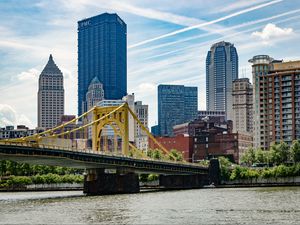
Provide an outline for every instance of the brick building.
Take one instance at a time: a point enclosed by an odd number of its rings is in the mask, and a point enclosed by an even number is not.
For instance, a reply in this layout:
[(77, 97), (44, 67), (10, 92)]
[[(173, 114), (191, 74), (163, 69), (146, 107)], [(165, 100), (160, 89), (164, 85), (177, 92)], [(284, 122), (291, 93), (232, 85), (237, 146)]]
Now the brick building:
[[(156, 139), (169, 150), (174, 149), (184, 153), (185, 160), (193, 162), (220, 156), (225, 156), (236, 162), (239, 162), (240, 156), (245, 150), (247, 148), (252, 145), (252, 137), (244, 134), (232, 133), (232, 121), (225, 122), (216, 117), (211, 117), (192, 121), (192, 122), (174, 126), (174, 131), (175, 137), (157, 137)], [(149, 145), (151, 149), (157, 147), (151, 141)]]

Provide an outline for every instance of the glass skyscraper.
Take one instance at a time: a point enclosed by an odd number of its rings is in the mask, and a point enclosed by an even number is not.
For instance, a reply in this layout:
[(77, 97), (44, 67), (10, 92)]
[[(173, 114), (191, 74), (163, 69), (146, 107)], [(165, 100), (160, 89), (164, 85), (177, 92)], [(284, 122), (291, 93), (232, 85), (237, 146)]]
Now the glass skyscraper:
[(94, 77), (97, 77), (103, 85), (105, 99), (120, 99), (127, 94), (127, 27), (123, 20), (116, 14), (105, 13), (100, 15), (85, 19), (78, 22), (78, 114), (80, 114), (87, 110), (85, 104), (84, 104), (89, 84)]
[(159, 85), (158, 88), (158, 133), (162, 136), (173, 136), (173, 126), (187, 122), (188, 122), (197, 118), (198, 106), (198, 94), (197, 87), (186, 87), (182, 85)]
[(238, 55), (236, 49), (232, 43), (222, 41), (213, 45), (207, 55), (206, 62), (206, 109), (210, 111), (226, 111), (226, 119), (232, 120), (233, 116), (232, 106), (233, 102), (232, 97), (232, 82), (238, 78)]

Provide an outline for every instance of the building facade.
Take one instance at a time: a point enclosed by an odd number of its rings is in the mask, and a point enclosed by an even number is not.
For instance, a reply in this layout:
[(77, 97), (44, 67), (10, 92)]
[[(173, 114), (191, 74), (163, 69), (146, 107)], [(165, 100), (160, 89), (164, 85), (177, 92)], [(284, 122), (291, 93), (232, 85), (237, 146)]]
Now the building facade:
[[(129, 141), (133, 143), (135, 140), (135, 121), (132, 115), (128, 114), (128, 121), (129, 137)], [(123, 97), (122, 100), (127, 103), (130, 109), (134, 112), (135, 112), (135, 98), (134, 93), (130, 94), (129, 94)]]
[(113, 100), (120, 99), (127, 94), (127, 27), (123, 20), (116, 14), (105, 13), (100, 15), (85, 19), (78, 22), (78, 116), (83, 113), (82, 103), (86, 101), (86, 93), (91, 80), (96, 76), (103, 85), (104, 93), (104, 98)]
[(104, 92), (102, 83), (101, 83), (97, 77), (94, 77), (94, 78), (91, 82), (88, 88), (88, 90), (86, 94), (86, 102), (83, 102), (83, 105), (84, 111), (88, 111), (91, 108), (96, 105), (97, 102), (104, 100)]
[(57, 66), (54, 61), (52, 55), (50, 55), (49, 59), (47, 64), (41, 73), (39, 77), (38, 98), (38, 127), (47, 129), (55, 127), (59, 122), (62, 115), (64, 115), (64, 89), (63, 74)]
[[(135, 129), (134, 133), (135, 139), (135, 144), (137, 148), (143, 150), (147, 150), (148, 148), (148, 137), (145, 131), (143, 131), (140, 125), (135, 121)], [(135, 113), (140, 122), (141, 122), (146, 129), (148, 129), (148, 105), (144, 105), (143, 106), (142, 101), (136, 101), (134, 106), (135, 110)]]
[(162, 136), (173, 136), (173, 126), (196, 119), (198, 111), (198, 98), (197, 87), (186, 87), (182, 85), (158, 85), (158, 124), (159, 134)]
[(226, 111), (226, 119), (232, 120), (232, 81), (238, 78), (238, 55), (236, 49), (232, 43), (222, 41), (213, 45), (207, 55), (206, 62), (206, 110), (211, 111)]
[(300, 61), (291, 61), (289, 62), (273, 62), (270, 66), (270, 71), (268, 75), (268, 87), (272, 86), (272, 102), (273, 110), (271, 114), (270, 118), (272, 118), (270, 123), (272, 132), (272, 140), (278, 143), (282, 140), (291, 146), (293, 140), (300, 140)]
[(40, 128), (34, 129), (30, 129), (24, 125), (17, 125), (16, 130), (14, 126), (8, 126), (1, 128), (0, 129), (0, 139), (20, 138), (23, 137), (34, 135), (34, 134), (39, 133), (44, 131), (44, 129), (38, 129)]
[[(183, 153), (185, 160), (192, 162), (196, 162), (200, 160), (213, 158), (215, 157), (224, 156), (235, 162), (238, 162), (247, 147), (252, 146), (252, 137), (249, 135), (240, 134), (236, 133), (232, 133), (232, 121), (220, 121), (220, 117), (213, 117), (207, 118), (199, 119), (179, 125), (174, 126), (174, 137), (155, 137), (162, 145), (170, 151), (171, 149), (175, 149)], [(159, 147), (151, 140), (149, 140), (149, 148), (155, 148)]]
[(253, 81), (254, 91), (253, 89), (254, 113), (253, 123), (254, 139), (254, 147), (265, 149), (269, 149), (270, 145), (275, 142), (285, 141), (286, 143), (291, 144), (293, 140), (300, 138), (300, 103), (300, 61), (283, 62), (282, 60), (274, 60), (270, 57), (266, 55), (258, 55), (249, 60), (252, 65)]
[(232, 93), (233, 99), (233, 132), (237, 132), (241, 133), (252, 134), (253, 128), (253, 87), (248, 78), (241, 78), (233, 81), (233, 89)]

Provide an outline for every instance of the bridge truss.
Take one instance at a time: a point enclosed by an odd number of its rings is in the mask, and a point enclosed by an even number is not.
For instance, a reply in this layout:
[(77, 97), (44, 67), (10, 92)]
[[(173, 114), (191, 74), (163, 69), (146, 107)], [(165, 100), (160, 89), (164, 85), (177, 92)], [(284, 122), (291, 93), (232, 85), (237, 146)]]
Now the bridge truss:
[[(19, 138), (0, 140), (0, 144), (17, 145), (27, 146), (35, 148), (50, 148), (63, 149), (75, 151), (89, 151), (107, 154), (120, 155), (146, 159), (148, 158), (144, 151), (137, 148), (133, 143), (129, 141), (129, 118), (131, 117), (143, 131), (145, 135), (155, 143), (163, 153), (176, 160), (173, 155), (169, 155), (169, 151), (162, 145), (158, 142), (130, 108), (127, 103), (125, 103), (119, 106), (108, 106), (104, 107), (96, 106), (79, 116), (69, 121), (51, 129), (29, 136)], [(107, 136), (105, 133), (108, 129), (109, 126), (113, 131), (113, 140), (107, 140)], [(86, 140), (91, 140), (91, 143), (87, 142)], [(113, 146), (113, 148), (109, 148), (109, 146)], [(74, 124), (78, 124), (75, 127)]]

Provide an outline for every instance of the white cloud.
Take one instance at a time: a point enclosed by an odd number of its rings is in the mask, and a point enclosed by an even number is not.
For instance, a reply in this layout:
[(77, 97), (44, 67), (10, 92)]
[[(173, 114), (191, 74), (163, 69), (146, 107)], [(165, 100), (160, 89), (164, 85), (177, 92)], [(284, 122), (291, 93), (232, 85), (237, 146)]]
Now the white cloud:
[(40, 72), (36, 69), (34, 68), (32, 68), (27, 71), (21, 72), (21, 73), (17, 75), (18, 80), (22, 81), (25, 80), (29, 80), (34, 79), (34, 80), (38, 79), (38, 76)]
[(242, 8), (257, 4), (259, 4), (267, 1), (269, 0), (250, 0), (252, 1), (246, 0), (238, 0), (240, 1), (235, 1), (232, 3), (228, 5), (225, 5), (225, 7), (222, 3), (222, 7), (218, 8), (215, 11), (219, 13), (222, 12), (227, 12)]
[(293, 34), (294, 34), (294, 32), (292, 28), (281, 28), (275, 25), (276, 24), (269, 23), (263, 28), (261, 32), (259, 31), (254, 32), (253, 31), (252, 36), (256, 37), (260, 39), (265, 43), (268, 44), (277, 38), (281, 38), (282, 39)]
[(28, 119), (25, 115), (21, 114), (18, 114), (14, 108), (9, 105), (5, 104), (0, 104), (0, 126), (15, 125), (13, 126), (20, 125), (25, 125), (31, 128), (34, 128), (33, 124), (30, 119)]
[(276, 0), (269, 2), (255, 6), (244, 9), (230, 14), (219, 18), (217, 19), (191, 26), (181, 29), (156, 37), (146, 40), (140, 42), (132, 45), (127, 48), (133, 48), (147, 44), (158, 40), (176, 35), (182, 33), (192, 30), (201, 28), (213, 25), (217, 23), (246, 13), (260, 9), (283, 1), (284, 0)]

